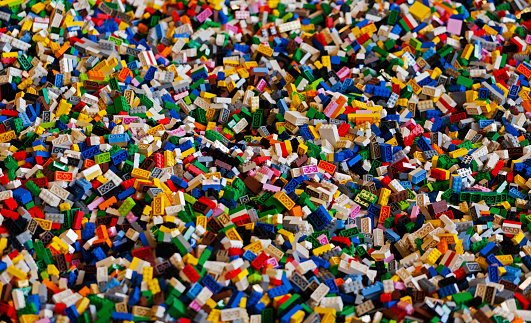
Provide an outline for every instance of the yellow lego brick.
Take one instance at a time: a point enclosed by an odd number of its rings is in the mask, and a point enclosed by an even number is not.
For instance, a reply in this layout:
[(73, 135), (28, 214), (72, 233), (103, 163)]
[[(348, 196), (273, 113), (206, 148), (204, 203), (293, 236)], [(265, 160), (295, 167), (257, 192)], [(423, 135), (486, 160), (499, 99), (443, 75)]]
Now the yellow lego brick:
[(295, 202), (293, 202), (285, 193), (278, 191), (280, 192), (276, 192), (273, 196), (276, 200), (282, 204), (286, 209), (290, 210), (295, 206)]
[(24, 280), (27, 276), (28, 275), (21, 270), (13, 266), (11, 266), (7, 268), (7, 272), (14, 276), (15, 277), (22, 280), (23, 278)]
[(476, 262), (479, 264), (481, 269), (483, 270), (487, 270), (488, 267), (488, 263), (487, 263), (485, 258), (483, 257), (478, 257), (477, 259), (476, 257)]
[(4, 250), (7, 246), (8, 239), (6, 238), (1, 238), (0, 241), (0, 253), (4, 251)]
[(153, 277), (153, 267), (144, 267), (142, 272), (143, 276), (143, 281), (147, 282), (150, 281)]
[(69, 203), (61, 203), (59, 206), (61, 212), (71, 210), (71, 207)]
[(299, 144), (297, 151), (298, 154), (301, 155), (306, 154), (306, 153), (308, 150), (308, 146), (307, 146), (303, 144)]
[(165, 202), (162, 197), (158, 197), (158, 196), (154, 198), (152, 202), (152, 212), (154, 216), (159, 216), (164, 215), (165, 203)]
[(51, 264), (47, 266), (47, 271), (48, 275), (54, 275), (59, 276), (60, 272), (59, 271), (56, 267), (55, 265)]
[(57, 251), (66, 252), (69, 250), (69, 245), (64, 242), (58, 237), (56, 236), (57, 237), (53, 237), (52, 241), (58, 245), (60, 249)]
[(291, 243), (295, 242), (294, 241), (294, 237), (293, 233), (288, 231), (284, 229), (281, 229), (277, 231), (280, 234)]
[(378, 202), (381, 205), (387, 205), (389, 200), (389, 196), (391, 195), (391, 190), (390, 190), (386, 188), (382, 188), (380, 192), (380, 194)]
[(392, 138), (385, 143), (390, 144), (394, 146), (398, 146), (398, 142), (397, 142), (396, 138), (392, 137), (394, 138)]
[(328, 251), (331, 251), (332, 249), (332, 248), (330, 244), (326, 244), (326, 245), (313, 249), (313, 254), (317, 256), (318, 256)]
[(514, 235), (512, 239), (511, 239), (514, 244), (519, 244), (525, 236), (523, 232), (521, 231), (516, 235)]
[(444, 226), (442, 221), (440, 220), (428, 220), (425, 222), (430, 223), (436, 228), (439, 227), (443, 228)]
[[(290, 317), (290, 323), (299, 323), (303, 321), (305, 312), (301, 310), (300, 310)], [(321, 321), (321, 323), (327, 322), (325, 323), (331, 323), (335, 322), (335, 318), (333, 316), (329, 316), (325, 315)], [(326, 321), (325, 319), (326, 316)]]
[(330, 314), (334, 316), (336, 315), (336, 310), (333, 308), (327, 308), (318, 306), (314, 308), (314, 312), (315, 312), (321, 315)]
[(149, 171), (139, 168), (134, 168), (131, 173), (131, 177), (142, 179), (146, 179), (145, 180), (149, 179), (151, 173)]
[(455, 150), (449, 153), (450, 158), (454, 159), (460, 157), (465, 156), (468, 152), (469, 151), (465, 148), (462, 148)]
[(13, 264), (16, 264), (14, 265), (19, 264), (17, 263), (24, 259), (24, 256), (21, 254), (19, 254), (19, 255), (12, 259)]
[(257, 254), (264, 249), (260, 241), (258, 240), (256, 240), (256, 241), (244, 247), (243, 250), (249, 250), (256, 254)]
[(431, 13), (431, 9), (420, 2), (418, 1), (417, 1), (413, 3), (413, 5), (409, 8), (409, 12), (416, 20), (420, 21), (424, 21)]
[[(36, 322), (40, 320), (40, 316), (35, 314), (22, 314), (24, 315), (20, 315), (19, 319), (20, 323), (32, 323)], [(55, 321), (58, 322), (59, 322), (59, 320)]]
[(130, 269), (135, 270), (136, 266), (137, 267), (140, 260), (139, 258), (135, 257), (134, 257), (130, 264), (129, 270)]
[(273, 49), (262, 44), (260, 44), (257, 51), (262, 54), (268, 57), (271, 57), (273, 53)]
[(183, 261), (187, 264), (191, 264), (192, 265), (197, 266), (198, 264), (199, 259), (190, 254), (186, 254), (186, 255), (182, 257)]
[(80, 300), (77, 304), (76, 308), (79, 314), (80, 314), (84, 313), (86, 309), (90, 304), (90, 302), (88, 298), (84, 297), (84, 298)]
[(459, 241), (458, 239), (457, 245), (456, 243), (455, 250), (456, 254), (464, 254), (464, 248), (462, 244), (463, 240), (461, 238)]
[(405, 302), (411, 305), (413, 305), (413, 304), (411, 296), (407, 296), (400, 298), (400, 300)]
[(45, 9), (45, 7), (46, 7), (44, 3), (38, 3), (31, 6), (31, 11), (35, 13), (35, 14), (39, 14), (41, 11)]
[(207, 300), (206, 305), (213, 309), (213, 308), (217, 306), (217, 303), (212, 299), (208, 299), (208, 302)]
[(439, 258), (442, 254), (439, 250), (434, 248), (429, 254), (426, 260), (427, 263), (433, 266), (435, 263)]
[(229, 240), (238, 240), (243, 242), (242, 238), (240, 236), (234, 227), (233, 227), (226, 231), (225, 232), (228, 239), (229, 237)]
[(495, 257), (504, 265), (507, 266), (513, 263), (513, 257), (510, 255), (499, 255)]
[(148, 284), (148, 288), (152, 291), (153, 295), (158, 293), (162, 290), (160, 288), (159, 281), (157, 279), (153, 279), (146, 284)]
[(235, 283), (236, 282), (241, 281), (243, 278), (248, 276), (249, 274), (248, 270), (246, 269), (244, 270), (235, 277), (230, 280)]
[(525, 185), (526, 181), (520, 174), (516, 174), (518, 175), (514, 176), (513, 181), (523, 189), (526, 190), (528, 190), (527, 186)]
[(51, 230), (53, 222), (51, 221), (38, 218), (34, 218), (42, 229), (47, 231)]
[(183, 159), (196, 152), (195, 149), (196, 148), (191, 147), (193, 148), (190, 148), (183, 152), (181, 152), (181, 157), (179, 158)]

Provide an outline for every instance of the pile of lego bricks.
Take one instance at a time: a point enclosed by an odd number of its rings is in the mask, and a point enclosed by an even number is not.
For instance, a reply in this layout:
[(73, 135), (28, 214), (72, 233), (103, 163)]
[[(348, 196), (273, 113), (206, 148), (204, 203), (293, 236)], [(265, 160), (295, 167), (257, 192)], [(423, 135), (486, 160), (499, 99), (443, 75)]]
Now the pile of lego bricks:
[(531, 266), (531, 204), (530, 87), (531, 11), (525, 0), (463, 1), (264, 1), (86, 0), (78, 1), (2, 0), (0, 6), (0, 321), (25, 323), (188, 322), (280, 323), (343, 322), (467, 322), (522, 323), (530, 320)]

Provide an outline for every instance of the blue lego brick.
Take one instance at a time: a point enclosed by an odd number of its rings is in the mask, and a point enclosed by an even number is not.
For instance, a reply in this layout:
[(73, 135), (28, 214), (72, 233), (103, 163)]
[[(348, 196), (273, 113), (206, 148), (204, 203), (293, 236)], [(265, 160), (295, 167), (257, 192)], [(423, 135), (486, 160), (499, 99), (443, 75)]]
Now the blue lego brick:
[(415, 228), (414, 229), (415, 231), (421, 228), (424, 223), (425, 219), (425, 215), (423, 213), (419, 213), (417, 216), (415, 224)]
[(156, 70), (157, 72), (157, 68), (154, 66), (150, 66), (148, 70), (144, 76), (144, 80), (147, 81), (152, 81), (155, 75)]
[(531, 269), (531, 256), (527, 255), (521, 258), (522, 263), (529, 269), (530, 267)]
[(348, 160), (347, 161), (347, 165), (350, 167), (352, 167), (359, 162), (363, 161), (362, 160), (362, 158), (360, 154), (355, 154), (353, 157)]
[(20, 187), (13, 191), (13, 198), (18, 202), (22, 204), (26, 204), (32, 201), (33, 198), (30, 192), (27, 190), (21, 187)]
[(374, 284), (369, 286), (362, 289), (361, 292), (364, 297), (369, 297), (374, 295), (375, 294), (381, 294), (383, 291), (383, 285), (381, 282), (377, 282)]
[(99, 262), (100, 261), (106, 259), (107, 257), (105, 253), (100, 246), (93, 251), (93, 254)]
[(134, 321), (135, 317), (133, 314), (129, 313), (125, 313), (114, 311), (112, 315), (112, 319), (114, 320), (121, 321)]
[(403, 28), (398, 24), (397, 24), (392, 28), (391, 32), (392, 34), (399, 35), (403, 30)]
[(40, 298), (38, 294), (27, 295), (27, 304), (31, 304), (31, 303), (35, 304), (35, 308), (37, 309), (35, 313), (32, 314), (38, 314), (40, 309)]
[(410, 188), (411, 190), (412, 186), (412, 185), (410, 181), (400, 181), (399, 183), (405, 188)]
[[(65, 313), (71, 322), (77, 322), (77, 318), (79, 315), (79, 313), (76, 308), (75, 305), (72, 305), (70, 306), (64, 310)], [(133, 318), (135, 317), (131, 314), (129, 315), (133, 316)], [(113, 313), (117, 313), (119, 312), (115, 312)], [(121, 313), (119, 314), (123, 314), (125, 313)]]
[(118, 195), (118, 199), (120, 200), (124, 200), (128, 197), (135, 193), (136, 191), (137, 190), (133, 187), (128, 188), (130, 189), (125, 190)]
[(351, 295), (340, 293), (338, 293), (338, 296), (340, 296), (344, 304), (354, 304), (355, 300), (355, 297)]
[(282, 277), (282, 285), (286, 287), (288, 290), (292, 290), (293, 288), (293, 287), (285, 272), (283, 272)]
[(461, 191), (462, 185), (462, 177), (458, 176), (454, 177), (452, 177), (451, 184), (451, 189), (455, 192), (457, 193)]
[(285, 295), (289, 293), (289, 291), (286, 287), (281, 285), (273, 288), (268, 289), (266, 292), (270, 298), (276, 298), (274, 297)]
[(336, 284), (334, 279), (327, 279), (326, 278), (325, 283), (329, 288), (329, 294), (335, 294), (339, 292), (339, 289), (337, 285)]
[(380, 208), (377, 206), (373, 204), (372, 204), (370, 205), (369, 206), (369, 207), (367, 211), (368, 213), (376, 216), (379, 216), (380, 212)]
[(311, 257), (311, 258), (318, 267), (323, 267), (328, 268), (330, 263), (321, 258), (314, 256)]
[(496, 245), (494, 242), (489, 242), (480, 252), (480, 256), (485, 257), (486, 257), (493, 252)]
[(209, 288), (214, 294), (217, 294), (223, 288), (212, 276), (208, 275), (206, 275), (202, 280), (202, 284)]
[(280, 323), (287, 323), (291, 322), (291, 318), (299, 311), (303, 311), (304, 310), (302, 306), (298, 304), (291, 309), (280, 319)]
[(384, 232), (385, 237), (390, 241), (393, 243), (398, 241), (400, 240), (400, 236), (396, 233), (390, 229), (386, 229)]
[(519, 245), (522, 247), (526, 245), (528, 241), (529, 240), (525, 237), (520, 241)]
[(126, 144), (129, 140), (129, 136), (125, 133), (121, 134), (114, 134), (108, 135), (108, 140), (109, 144), (119, 143), (126, 142)]
[(313, 226), (318, 230), (316, 231), (320, 231), (326, 227), (332, 220), (332, 218), (326, 209), (321, 205), (317, 210), (311, 213), (308, 217), (308, 219)]
[(426, 179), (427, 173), (424, 169), (419, 170), (416, 174), (412, 175), (411, 182), (416, 185), (417, 184)]
[(510, 275), (518, 277), (522, 275), (522, 271), (520, 268), (516, 268), (511, 266), (505, 266), (504, 269), (505, 267), (506, 274), (504, 274), (504, 280), (507, 275)]
[(456, 285), (454, 284), (446, 286), (445, 286), (439, 289), (437, 292), (440, 298), (444, 298), (444, 297), (452, 295), (457, 293), (458, 291), (458, 289)]
[(135, 70), (140, 68), (140, 62), (136, 60), (127, 64), (127, 68), (131, 70)]
[(18, 115), (22, 122), (22, 126), (25, 128), (31, 126), (31, 122), (28, 116), (25, 112), (20, 112)]
[(513, 127), (510, 123), (505, 122), (504, 125), (506, 132), (507, 132), (514, 136), (520, 136), (520, 135), (517, 129)]
[(383, 143), (385, 144), (380, 144), (380, 153), (381, 155), (380, 160), (383, 162), (392, 162), (393, 160), (393, 154), (392, 145)]
[(497, 265), (489, 265), (488, 268), (489, 279), (491, 282), (498, 283), (500, 279), (499, 274), (499, 270)]
[(186, 294), (186, 297), (191, 300), (195, 299), (199, 293), (200, 293), (203, 288), (199, 283), (195, 283)]
[(488, 98), (489, 90), (486, 88), (479, 88), (478, 91), (478, 98), (482, 99), (486, 99)]
[(318, 84), (317, 89), (323, 88), (326, 91), (331, 91), (331, 89), (324, 81), (320, 81)]
[(511, 188), (508, 193), (508, 196), (513, 198), (516, 199), (526, 199), (526, 195), (523, 193), (519, 191), (515, 188)]
[(431, 119), (436, 117), (440, 117), (442, 114), (443, 113), (439, 110), (426, 110), (426, 117), (427, 119)]
[(450, 87), (449, 85), (449, 90), (447, 91), (452, 92), (462, 92), (466, 91), (466, 87), (465, 87), (462, 85), (451, 85)]
[(129, 155), (127, 151), (128, 150), (123, 149), (119, 151), (112, 155), (111, 154), (111, 159), (113, 163), (113, 165), (117, 165), (122, 162), (128, 159)]
[(420, 137), (416, 142), (419, 148), (423, 151), (427, 151), (432, 150), (432, 149), (428, 141), (425, 137)]
[(114, 277), (113, 276), (110, 280), (101, 287), (100, 286), (100, 291), (105, 293), (109, 288), (115, 287), (120, 285), (120, 282)]
[(86, 150), (81, 152), (83, 159), (90, 159), (94, 157), (95, 155), (99, 155), (101, 153), (100, 150), (99, 146), (91, 146), (86, 149)]
[(55, 83), (54, 85), (59, 88), (63, 86), (63, 75), (58, 73), (58, 74), (55, 75)]
[(258, 303), (263, 296), (263, 294), (254, 290), (253, 291), (247, 299), (247, 301), (246, 305), (248, 306), (252, 306)]
[(495, 255), (491, 253), (490, 255), (486, 257), (486, 261), (489, 265), (494, 264), (498, 265), (498, 266), (502, 267), (503, 265), (496, 257)]
[(286, 103), (284, 99), (280, 99), (277, 103), (277, 108), (279, 109), (279, 113), (282, 115), (284, 115), (286, 111), (289, 111), (289, 108)]
[(76, 185), (83, 189), (84, 191), (85, 192), (91, 189), (92, 189), (92, 187), (91, 183), (87, 180), (83, 178), (76, 181)]
[(440, 271), (440, 275), (444, 277), (452, 272), (450, 270), (448, 267), (444, 266)]
[(250, 250), (246, 250), (242, 256), (243, 259), (248, 261), (251, 262), (258, 256)]
[(235, 52), (236, 51), (239, 51), (243, 53), (248, 53), (250, 48), (248, 45), (243, 45), (235, 44), (234, 46), (233, 44)]

